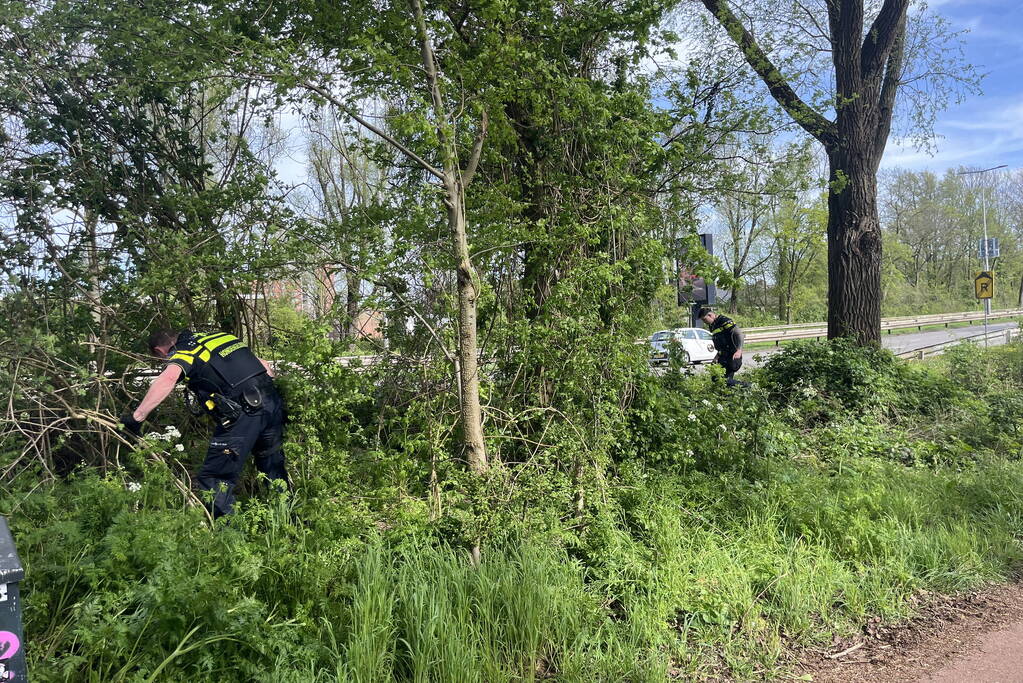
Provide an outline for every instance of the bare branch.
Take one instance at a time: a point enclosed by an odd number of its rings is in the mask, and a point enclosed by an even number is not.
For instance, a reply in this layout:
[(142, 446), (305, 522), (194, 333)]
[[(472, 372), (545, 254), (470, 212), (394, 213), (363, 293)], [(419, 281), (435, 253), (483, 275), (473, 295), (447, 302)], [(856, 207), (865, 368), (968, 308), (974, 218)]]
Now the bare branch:
[(900, 85), (905, 40), (906, 18), (904, 14), (899, 23), (899, 29), (896, 34), (895, 43), (890, 52), (878, 104), (878, 122), (873, 143), (875, 159), (880, 160), (890, 132), (892, 116), (896, 95)]
[(306, 81), (301, 86), (315, 93), (329, 102), (339, 110), (344, 112), (363, 127), (380, 137), (414, 161), (422, 168), (438, 179), (443, 180), (444, 176), (442, 172), (431, 164), (423, 159), (409, 148), (381, 129), (363, 118), (352, 110), (322, 86)]
[(488, 116), (486, 110), (484, 110), (481, 118), (480, 127), (467, 167), (463, 174), (462, 187), (468, 187), (474, 176), (477, 169), (481, 154), (484, 140), (487, 134), (488, 122)]
[(909, 0), (885, 0), (885, 2), (864, 38), (861, 54), (861, 69), (862, 77), (866, 80), (870, 80), (876, 77), (896, 44), (901, 41), (905, 31), (905, 20), (908, 9)]
[(714, 16), (741, 50), (747, 62), (767, 86), (770, 93), (796, 123), (824, 145), (829, 146), (833, 144), (837, 135), (835, 124), (805, 103), (791, 87), (785, 78), (764, 52), (752, 35), (733, 13), (725, 0), (701, 0), (704, 5)]

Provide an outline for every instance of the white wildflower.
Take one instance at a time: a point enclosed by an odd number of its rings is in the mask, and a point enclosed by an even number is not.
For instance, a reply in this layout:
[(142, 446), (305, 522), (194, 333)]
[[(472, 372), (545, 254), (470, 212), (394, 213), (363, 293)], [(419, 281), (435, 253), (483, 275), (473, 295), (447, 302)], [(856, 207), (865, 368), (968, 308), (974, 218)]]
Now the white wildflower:
[(175, 445), (175, 450), (179, 452), (183, 452), (185, 449), (184, 445), (180, 443), (179, 443)]
[(131, 492), (137, 492), (141, 490), (141, 484), (137, 482), (127, 482), (126, 486), (127, 490)]
[(166, 428), (165, 432), (169, 438), (177, 439), (181, 437), (181, 433), (175, 426), (171, 425)]
[(723, 411), (724, 409), (723, 405), (721, 403), (717, 403), (716, 406), (718, 411)]
[(706, 399), (702, 399), (701, 402), (704, 405), (708, 407), (712, 407), (710, 406), (712, 405), (710, 401)]
[(695, 421), (697, 420), (697, 416), (693, 413), (691, 413), (688, 415), (688, 419), (691, 421)]

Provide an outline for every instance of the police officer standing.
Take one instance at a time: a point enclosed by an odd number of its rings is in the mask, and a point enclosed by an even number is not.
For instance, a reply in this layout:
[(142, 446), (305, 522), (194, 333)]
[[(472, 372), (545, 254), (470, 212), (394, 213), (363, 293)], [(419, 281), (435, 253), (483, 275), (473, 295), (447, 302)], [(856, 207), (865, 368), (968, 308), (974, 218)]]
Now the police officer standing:
[(195, 399), (192, 404), (213, 418), (216, 426), (197, 480), (200, 489), (215, 491), (212, 509), (215, 518), (230, 513), (235, 499), (234, 490), (246, 459), (254, 451), (256, 468), (271, 480), (287, 481), (283, 448), (283, 404), (272, 379), (273, 373), (268, 363), (258, 357), (236, 336), (226, 333), (198, 335), (187, 329), (176, 334), (168, 330), (160, 330), (149, 336), (148, 347), (152, 354), (167, 361), (167, 366), (152, 384), (138, 407), (120, 418), (126, 429), (138, 435), (144, 420), (172, 391), (180, 380)]
[(725, 369), (725, 377), (728, 386), (745, 384), (734, 379), (734, 375), (742, 367), (742, 352), (743, 336), (741, 331), (734, 321), (726, 316), (720, 315), (705, 307), (701, 307), (697, 313), (697, 317), (705, 323), (712, 336), (714, 346), (717, 352), (714, 360)]

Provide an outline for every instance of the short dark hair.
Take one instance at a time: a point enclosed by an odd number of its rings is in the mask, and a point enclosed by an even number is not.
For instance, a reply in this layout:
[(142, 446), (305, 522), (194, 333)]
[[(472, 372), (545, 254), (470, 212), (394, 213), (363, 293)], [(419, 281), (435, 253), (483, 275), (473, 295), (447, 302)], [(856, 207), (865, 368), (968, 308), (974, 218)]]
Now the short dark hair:
[(713, 312), (712, 308), (706, 307), (700, 307), (697, 312), (697, 318), (702, 320), (705, 316)]
[(157, 346), (172, 346), (176, 341), (177, 337), (176, 333), (169, 329), (158, 329), (150, 334), (147, 341), (147, 347), (150, 352), (155, 354)]

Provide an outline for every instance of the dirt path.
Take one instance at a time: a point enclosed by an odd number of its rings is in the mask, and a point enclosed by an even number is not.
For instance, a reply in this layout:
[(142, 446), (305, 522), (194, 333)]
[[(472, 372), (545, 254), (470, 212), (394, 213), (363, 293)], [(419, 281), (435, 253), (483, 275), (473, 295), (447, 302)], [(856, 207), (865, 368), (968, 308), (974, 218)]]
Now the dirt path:
[(1006, 683), (1016, 683), (1023, 682), (1023, 620), (1007, 628), (988, 633), (977, 640), (974, 653), (963, 658), (952, 662), (924, 678), (927, 683), (954, 683), (966, 681), (980, 681)]
[(953, 598), (935, 595), (920, 596), (918, 616), (902, 624), (888, 625), (870, 622), (861, 637), (836, 642), (828, 652), (807, 652), (800, 673), (810, 674), (815, 682), (826, 683), (1023, 683), (1023, 584), (1015, 583)]

